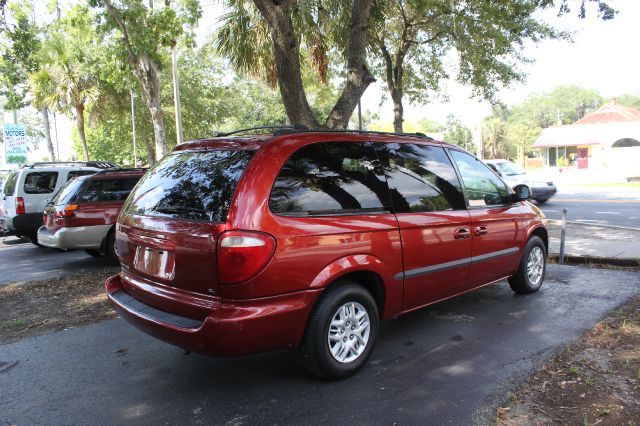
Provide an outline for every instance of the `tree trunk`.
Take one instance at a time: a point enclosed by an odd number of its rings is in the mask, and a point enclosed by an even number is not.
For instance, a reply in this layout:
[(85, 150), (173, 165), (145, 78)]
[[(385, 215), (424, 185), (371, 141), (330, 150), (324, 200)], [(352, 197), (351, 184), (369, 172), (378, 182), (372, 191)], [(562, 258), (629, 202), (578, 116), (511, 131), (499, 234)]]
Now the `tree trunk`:
[(347, 127), (351, 116), (364, 92), (371, 83), (375, 81), (366, 64), (367, 33), (369, 28), (369, 20), (372, 0), (353, 0), (350, 23), (348, 49), (347, 74), (347, 81), (339, 98), (328, 117), (325, 124), (329, 129), (343, 129)]
[(156, 160), (156, 156), (153, 141), (150, 141), (146, 140), (144, 145), (145, 145), (146, 150), (147, 154), (147, 162), (149, 167), (151, 167), (155, 165), (157, 161)]
[(47, 143), (47, 147), (51, 160), (52, 161), (56, 161), (56, 154), (54, 150), (51, 137), (50, 124), (48, 114), (48, 109), (46, 106), (41, 109), (43, 119), (45, 135)]
[(161, 159), (166, 153), (166, 138), (162, 107), (161, 104), (161, 91), (159, 76), (159, 69), (158, 64), (145, 53), (134, 57), (129, 58), (136, 76), (140, 83), (144, 100), (151, 114), (154, 131), (155, 145), (155, 160)]
[(277, 71), (278, 83), (283, 103), (290, 122), (295, 125), (302, 125), (312, 128), (318, 128), (319, 125), (308, 103), (302, 80), (298, 37), (295, 33), (291, 16), (292, 0), (286, 0), (278, 3), (271, 0), (254, 0), (254, 2), (269, 26), (272, 40)]
[(394, 132), (399, 133), (403, 133), (403, 113), (402, 92), (396, 89), (392, 91), (392, 97), (394, 112), (394, 123), (393, 121), (394, 128)]
[[(313, 128), (320, 127), (309, 105), (302, 81), (298, 37), (294, 30), (291, 13), (295, 0), (253, 0), (256, 6), (269, 26), (273, 44), (281, 96), (288, 117), (291, 123), (304, 125)], [(368, 86), (375, 80), (366, 66), (366, 57), (367, 35), (372, 0), (353, 0), (349, 33), (347, 72), (347, 79), (341, 94), (325, 122), (326, 127), (332, 129), (346, 128), (360, 98)]]
[(89, 161), (89, 154), (87, 145), (86, 140), (84, 122), (84, 104), (75, 104), (76, 114), (76, 122), (79, 133), (81, 140), (85, 161)]

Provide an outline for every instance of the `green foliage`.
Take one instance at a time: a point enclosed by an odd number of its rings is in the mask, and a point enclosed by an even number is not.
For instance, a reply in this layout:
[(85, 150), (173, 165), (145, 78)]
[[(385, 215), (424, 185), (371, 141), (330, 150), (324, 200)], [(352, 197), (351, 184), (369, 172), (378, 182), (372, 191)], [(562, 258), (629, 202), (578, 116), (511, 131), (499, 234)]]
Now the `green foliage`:
[(615, 98), (616, 103), (620, 105), (640, 110), (640, 96), (634, 95), (622, 95)]
[(470, 152), (475, 153), (476, 149), (473, 143), (471, 130), (462, 123), (458, 118), (451, 114), (447, 118), (444, 130), (444, 141), (457, 145)]
[(39, 64), (36, 55), (40, 48), (40, 41), (37, 35), (37, 29), (31, 22), (30, 15), (33, 10), (31, 2), (23, 0), (8, 5), (7, 9), (2, 5), (2, 16), (0, 20), (0, 33), (6, 41), (1, 45), (0, 62), (0, 95), (6, 98), (5, 108), (15, 110), (25, 107), (28, 103), (27, 97), (28, 91), (28, 75), (38, 69)]

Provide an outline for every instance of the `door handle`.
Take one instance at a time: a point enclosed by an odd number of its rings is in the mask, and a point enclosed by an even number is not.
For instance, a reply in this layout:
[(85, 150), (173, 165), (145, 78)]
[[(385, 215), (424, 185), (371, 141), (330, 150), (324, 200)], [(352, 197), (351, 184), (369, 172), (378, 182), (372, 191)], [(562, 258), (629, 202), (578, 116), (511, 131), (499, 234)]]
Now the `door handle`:
[(484, 235), (488, 233), (488, 227), (486, 226), (478, 226), (474, 228), (474, 232), (475, 236), (479, 236)]
[(461, 227), (463, 228), (458, 228), (454, 230), (453, 234), (455, 239), (465, 239), (469, 237), (470, 235), (470, 229), (467, 227)]

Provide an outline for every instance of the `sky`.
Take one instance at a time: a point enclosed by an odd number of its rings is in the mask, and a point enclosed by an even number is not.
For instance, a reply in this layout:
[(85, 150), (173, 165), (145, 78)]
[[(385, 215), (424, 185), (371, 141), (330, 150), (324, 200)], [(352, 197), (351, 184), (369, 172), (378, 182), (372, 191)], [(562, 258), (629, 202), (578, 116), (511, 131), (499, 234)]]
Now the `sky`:
[[(588, 9), (588, 16), (584, 19), (577, 18), (577, 8), (568, 15), (558, 18), (554, 9), (541, 14), (543, 19), (563, 29), (574, 31), (574, 41), (570, 43), (565, 41), (545, 41), (536, 46), (530, 45), (525, 46), (525, 55), (535, 62), (521, 67), (528, 76), (526, 82), (503, 89), (498, 97), (509, 106), (519, 103), (530, 93), (549, 91), (560, 85), (572, 84), (596, 90), (606, 97), (628, 94), (640, 95), (640, 57), (636, 43), (640, 38), (640, 0), (610, 0), (609, 4), (620, 12), (612, 21), (602, 21), (597, 18), (595, 8)], [(471, 90), (454, 82), (447, 82), (448, 102), (437, 102), (427, 105), (405, 105), (405, 119), (414, 122), (427, 118), (444, 123), (448, 114), (454, 114), (472, 129), (476, 129), (484, 117), (490, 114), (491, 109), (488, 102), (471, 98)], [(383, 89), (379, 83), (369, 86), (363, 97), (362, 105), (378, 114), (382, 121), (393, 121), (393, 108), (388, 102), (379, 107)], [(198, 38), (202, 40), (210, 31), (211, 25), (221, 13), (220, 1), (203, 0), (203, 15), (198, 32)], [(70, 159), (73, 154), (70, 136), (73, 122), (59, 115), (57, 120), (59, 143), (63, 159)], [(44, 141), (31, 160), (39, 160), (47, 154)], [(5, 122), (11, 122), (11, 114), (5, 114)]]

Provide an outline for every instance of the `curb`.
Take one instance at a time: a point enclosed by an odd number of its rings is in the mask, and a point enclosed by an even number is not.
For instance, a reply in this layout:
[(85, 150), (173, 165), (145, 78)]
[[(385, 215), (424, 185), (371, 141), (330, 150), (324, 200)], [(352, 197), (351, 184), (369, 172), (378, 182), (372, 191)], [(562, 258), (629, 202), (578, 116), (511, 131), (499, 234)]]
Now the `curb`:
[[(628, 267), (640, 267), (640, 258), (632, 259), (634, 258), (613, 258), (592, 256), (578, 255), (565, 254), (565, 264), (599, 264)], [(548, 257), (550, 260), (559, 261), (559, 253), (550, 253)]]
[[(640, 232), (640, 228), (629, 227), (614, 225), (600, 224), (579, 222), (573, 221), (567, 221), (566, 224), (585, 226), (598, 227), (615, 229), (628, 230), (636, 231)], [(562, 220), (552, 219), (547, 219), (549, 224), (558, 225), (562, 225)]]

